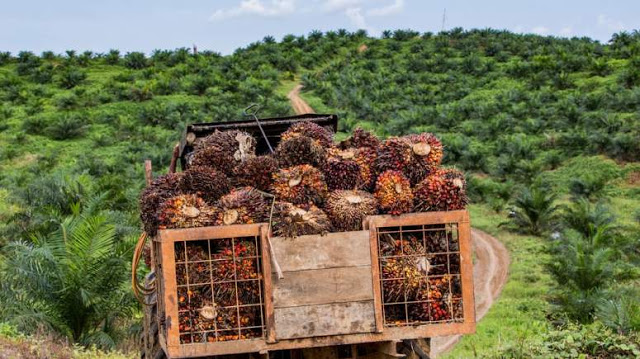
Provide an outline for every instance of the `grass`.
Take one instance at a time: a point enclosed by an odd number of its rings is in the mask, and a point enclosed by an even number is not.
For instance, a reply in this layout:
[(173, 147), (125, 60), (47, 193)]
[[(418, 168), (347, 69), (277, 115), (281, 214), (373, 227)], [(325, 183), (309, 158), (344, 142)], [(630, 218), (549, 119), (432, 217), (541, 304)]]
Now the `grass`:
[(472, 226), (491, 234), (503, 243), (509, 251), (511, 258), (508, 280), (500, 296), (494, 303), (484, 318), (477, 325), (477, 333), (470, 335), (464, 336), (451, 352), (444, 354), (441, 358), (483, 358), (496, 351), (496, 347), (509, 346), (516, 346), (526, 338), (538, 336), (548, 330), (549, 326), (545, 317), (548, 310), (547, 294), (551, 287), (552, 281), (549, 275), (545, 272), (544, 265), (548, 258), (544, 251), (544, 240), (536, 237), (517, 235), (498, 228), (498, 224), (504, 220), (504, 216), (496, 213), (485, 205), (471, 205), (470, 209)]

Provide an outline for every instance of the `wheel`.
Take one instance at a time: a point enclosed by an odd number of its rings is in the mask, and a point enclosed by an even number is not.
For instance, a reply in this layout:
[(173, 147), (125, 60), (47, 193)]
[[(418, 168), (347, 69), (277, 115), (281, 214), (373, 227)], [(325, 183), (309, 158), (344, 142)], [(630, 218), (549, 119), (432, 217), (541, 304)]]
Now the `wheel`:
[[(157, 313), (158, 309), (157, 304), (157, 295), (155, 291), (150, 294), (145, 296), (145, 301), (148, 305), (144, 304), (143, 331), (141, 339), (141, 359), (166, 359), (167, 357), (160, 345), (159, 338), (159, 330), (157, 318)], [(145, 288), (151, 288), (150, 284), (155, 280), (155, 273), (152, 272), (145, 277)]]
[(430, 338), (425, 338), (419, 339), (404, 340), (400, 343), (398, 352), (405, 354), (407, 359), (430, 359), (431, 357), (430, 353), (431, 343)]

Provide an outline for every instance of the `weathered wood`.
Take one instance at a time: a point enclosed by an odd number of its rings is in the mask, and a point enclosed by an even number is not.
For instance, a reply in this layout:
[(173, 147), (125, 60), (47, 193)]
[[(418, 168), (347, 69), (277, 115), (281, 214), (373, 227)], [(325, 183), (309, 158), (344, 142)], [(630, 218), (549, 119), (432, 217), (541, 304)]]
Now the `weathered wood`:
[(309, 338), (309, 337), (372, 332), (375, 328), (373, 301), (341, 303), (283, 308), (275, 308), (275, 315), (276, 337), (280, 339)]
[(334, 268), (293, 272), (285, 272), (284, 279), (274, 279), (273, 286), (274, 308), (279, 308), (297, 306), (373, 300), (372, 278), (370, 266)]
[(274, 309), (273, 283), (272, 282), (273, 277), (271, 274), (271, 258), (270, 253), (271, 249), (267, 238), (269, 230), (268, 225), (263, 225), (260, 229), (261, 239), (260, 237), (262, 256), (262, 265), (264, 280), (264, 311), (266, 330), (266, 339), (267, 343), (272, 343), (276, 341), (275, 332)]
[(475, 325), (475, 301), (474, 294), (473, 271), (471, 237), (469, 215), (465, 210), (458, 227), (460, 251), (461, 278), (464, 322)]
[(260, 232), (260, 227), (264, 225), (264, 223), (259, 223), (255, 224), (235, 225), (222, 226), (202, 227), (179, 229), (167, 229), (159, 230), (157, 240), (161, 242), (189, 241), (194, 240), (201, 240), (219, 238), (233, 238), (249, 236), (257, 236)]
[(178, 305), (175, 261), (175, 247), (173, 242), (165, 242), (161, 244), (162, 275), (164, 282), (163, 291), (164, 299), (163, 301), (165, 313), (166, 333), (167, 333), (166, 344), (168, 351), (180, 346), (179, 335), (179, 328)]
[(172, 154), (172, 157), (170, 163), (169, 169), (169, 173), (175, 173), (176, 171), (177, 161), (179, 157), (180, 149), (180, 143), (177, 143), (174, 147)]
[(384, 215), (373, 216), (369, 217), (369, 225), (371, 228), (376, 227), (409, 226), (415, 225), (432, 224), (459, 223), (464, 222), (468, 223), (469, 219), (468, 212), (465, 210), (457, 210), (453, 211), (432, 212), (416, 213), (409, 213), (398, 216)]
[(152, 168), (152, 164), (151, 160), (145, 160), (144, 162), (145, 172), (145, 176), (146, 184), (147, 186), (151, 185), (153, 179)]
[(382, 295), (380, 277), (380, 269), (378, 251), (378, 243), (377, 232), (375, 228), (369, 230), (369, 247), (372, 264), (371, 271), (372, 285), (374, 296), (375, 322), (376, 326), (376, 332), (381, 333), (384, 325), (382, 303)]
[(368, 249), (369, 231), (363, 231), (347, 232), (331, 233), (323, 236), (315, 235), (300, 236), (293, 239), (288, 239), (281, 237), (270, 238), (274, 252), (279, 261), (283, 272), (325, 268), (371, 265), (371, 257)]

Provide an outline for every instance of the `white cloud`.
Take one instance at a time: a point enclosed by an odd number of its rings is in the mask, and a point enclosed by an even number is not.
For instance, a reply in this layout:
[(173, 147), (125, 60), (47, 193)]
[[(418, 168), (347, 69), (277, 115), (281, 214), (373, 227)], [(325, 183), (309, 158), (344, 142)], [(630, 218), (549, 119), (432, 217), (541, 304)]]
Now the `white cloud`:
[(621, 31), (625, 29), (625, 25), (621, 21), (615, 20), (603, 14), (600, 14), (597, 18), (597, 22), (598, 26), (603, 27), (610, 31)]
[(369, 30), (369, 28), (366, 22), (365, 18), (362, 14), (362, 9), (360, 8), (350, 8), (346, 9), (345, 14), (356, 27), (360, 29), (364, 29)]
[(393, 3), (386, 6), (377, 8), (373, 8), (367, 11), (367, 15), (374, 16), (385, 16), (398, 13), (402, 11), (404, 7), (404, 0), (394, 0)]
[(567, 27), (563, 27), (559, 32), (560, 35), (563, 36), (567, 37), (572, 35), (573, 34), (573, 30), (572, 27), (568, 26)]
[(531, 29), (531, 31), (532, 33), (540, 35), (544, 35), (548, 33), (549, 31), (550, 30), (546, 27), (542, 26), (537, 26)]
[(243, 0), (237, 7), (226, 9), (218, 9), (210, 16), (210, 20), (214, 21), (227, 19), (243, 15), (253, 15), (267, 17), (273, 17), (291, 14), (295, 11), (295, 0), (271, 0), (266, 3), (261, 0)]
[(322, 6), (325, 11), (330, 12), (335, 12), (348, 11), (354, 9), (364, 1), (361, 0), (326, 0)]

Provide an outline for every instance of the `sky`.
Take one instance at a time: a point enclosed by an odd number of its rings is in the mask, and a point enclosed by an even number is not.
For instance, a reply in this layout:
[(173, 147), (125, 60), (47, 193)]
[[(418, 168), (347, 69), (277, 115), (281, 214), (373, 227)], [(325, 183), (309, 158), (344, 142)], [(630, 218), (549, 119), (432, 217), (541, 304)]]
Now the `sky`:
[(196, 45), (199, 50), (209, 50), (227, 54), (269, 35), (279, 39), (288, 34), (303, 35), (315, 30), (328, 31), (342, 28), (352, 31), (365, 28), (370, 35), (377, 36), (385, 29), (411, 29), (422, 32), (436, 32), (457, 27), (506, 29), (520, 33), (532, 33), (564, 37), (587, 36), (606, 43), (615, 32), (640, 29), (640, 0), (539, 0), (533, 1), (501, 0), (467, 1), (457, 0), (183, 0), (105, 0), (101, 1), (81, 0), (0, 0), (0, 51), (18, 52), (25, 49), (37, 53), (48, 50), (60, 53), (66, 50), (105, 52), (111, 49), (118, 49), (122, 52), (141, 51), (148, 53), (155, 49), (171, 49)]

